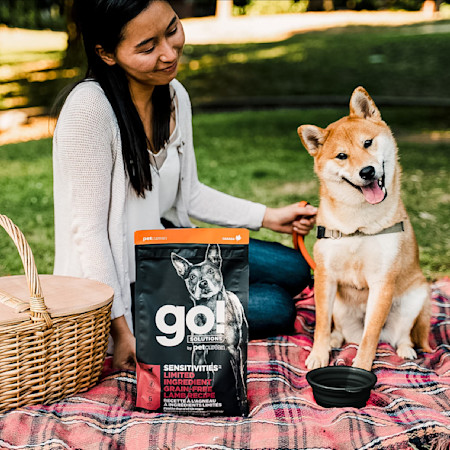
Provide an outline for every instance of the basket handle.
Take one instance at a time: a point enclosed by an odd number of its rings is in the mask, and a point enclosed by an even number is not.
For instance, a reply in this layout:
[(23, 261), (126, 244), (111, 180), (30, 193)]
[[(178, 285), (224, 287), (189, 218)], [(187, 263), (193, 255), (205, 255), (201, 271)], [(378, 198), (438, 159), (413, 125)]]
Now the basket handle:
[(33, 321), (45, 321), (48, 328), (52, 328), (52, 321), (46, 307), (37, 270), (32, 252), (23, 234), (13, 222), (6, 215), (0, 215), (0, 226), (3, 227), (13, 241), (20, 255), (24, 269), (30, 294), (30, 316)]

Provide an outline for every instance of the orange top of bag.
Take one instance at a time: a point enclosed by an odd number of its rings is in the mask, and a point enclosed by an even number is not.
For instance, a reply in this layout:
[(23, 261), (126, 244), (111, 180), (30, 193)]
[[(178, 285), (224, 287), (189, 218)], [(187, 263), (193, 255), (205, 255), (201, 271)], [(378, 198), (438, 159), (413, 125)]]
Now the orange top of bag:
[(135, 245), (156, 244), (181, 243), (204, 244), (249, 244), (249, 230), (244, 228), (182, 228), (179, 229), (145, 230), (135, 231), (134, 238)]

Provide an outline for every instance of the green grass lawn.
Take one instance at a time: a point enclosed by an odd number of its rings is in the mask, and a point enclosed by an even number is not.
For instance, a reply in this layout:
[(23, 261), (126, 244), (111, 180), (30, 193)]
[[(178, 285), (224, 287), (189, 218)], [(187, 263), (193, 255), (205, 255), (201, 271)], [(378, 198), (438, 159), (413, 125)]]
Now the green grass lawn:
[[(447, 57), (450, 53), (450, 32), (445, 31), (450, 28), (450, 21), (441, 21), (434, 23), (387, 27), (352, 26), (302, 33), (280, 42), (224, 45), (186, 45), (178, 79), (186, 85), (195, 107), (207, 102), (240, 97), (278, 97), (316, 95), (323, 96), (349, 96), (356, 86), (362, 85), (374, 96), (450, 98), (450, 74)], [(9, 65), (13, 72), (6, 71), (4, 76), (0, 75), (0, 80), (3, 84), (0, 90), (0, 109), (6, 108), (17, 97), (27, 97), (20, 105), (25, 106), (51, 106), (57, 93), (70, 79), (60, 78), (69, 75), (62, 70), (56, 70), (56, 78), (51, 77), (30, 82), (30, 65), (23, 66), (23, 62), (62, 59), (64, 54), (59, 50), (52, 52), (10, 52), (0, 55), (0, 64)], [(75, 68), (80, 75), (86, 71), (82, 68)]]
[(450, 73), (446, 56), (450, 54), (450, 22), (439, 22), (449, 24), (448, 32), (433, 32), (433, 25), (413, 25), (394, 27), (351, 26), (299, 34), (280, 42), (253, 44), (186, 46), (184, 63), (179, 78), (187, 87), (195, 103), (211, 101), (217, 98), (250, 97), (264, 96), (349, 95), (357, 85), (362, 85), (374, 96), (378, 95), (400, 97), (439, 97), (450, 98)]
[[(346, 109), (322, 109), (310, 110), (282, 109), (274, 111), (244, 111), (228, 113), (198, 114), (194, 116), (194, 135), (200, 179), (207, 184), (230, 194), (262, 202), (270, 206), (279, 206), (304, 199), (318, 205), (318, 183), (313, 173), (313, 160), (303, 148), (296, 132), (297, 126), (306, 122), (323, 126), (345, 114)], [(3, 146), (0, 150), (0, 212), (9, 216), (25, 234), (34, 252), (39, 273), (51, 273), (53, 261), (53, 220), (51, 139), (37, 141)], [(403, 173), (403, 196), (417, 235), (421, 253), (421, 263), (427, 278), (431, 280), (450, 272), (449, 211), (448, 144), (421, 144), (404, 142), (400, 139), (399, 144)], [(405, 123), (412, 125), (414, 131), (432, 128), (437, 111), (387, 109), (383, 113), (397, 135), (404, 136), (412, 129), (405, 128)], [(0, 235), (0, 276), (22, 272), (20, 259), (10, 239), (3, 231)], [(275, 240), (291, 245), (290, 236), (276, 234), (265, 229), (251, 235), (262, 239)], [(315, 239), (311, 235), (306, 241), (310, 249)]]

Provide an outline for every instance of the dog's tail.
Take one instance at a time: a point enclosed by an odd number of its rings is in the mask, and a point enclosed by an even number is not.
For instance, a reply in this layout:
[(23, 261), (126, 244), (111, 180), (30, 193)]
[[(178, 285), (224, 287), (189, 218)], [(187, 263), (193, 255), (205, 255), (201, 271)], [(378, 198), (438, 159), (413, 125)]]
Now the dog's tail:
[[(305, 259), (313, 271), (315, 270), (316, 266), (316, 265), (313, 259), (308, 252), (306, 248), (304, 240), (304, 236), (297, 233), (297, 232), (293, 231), (292, 238), (293, 236), (293, 244), (295, 249), (300, 251)], [(309, 203), (305, 201), (301, 201), (300, 203), (299, 201), (299, 206), (304, 207)]]

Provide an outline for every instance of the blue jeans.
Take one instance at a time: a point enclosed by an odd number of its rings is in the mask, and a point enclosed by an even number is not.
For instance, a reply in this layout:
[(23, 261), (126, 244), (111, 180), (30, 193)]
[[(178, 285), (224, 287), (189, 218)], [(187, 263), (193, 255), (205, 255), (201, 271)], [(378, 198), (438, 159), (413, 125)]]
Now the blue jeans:
[(249, 338), (255, 339), (284, 334), (288, 334), (293, 331), (296, 314), (295, 304), (293, 297), (301, 292), (311, 281), (311, 272), (309, 266), (299, 251), (290, 248), (277, 243), (250, 239), (249, 250), (249, 276), (250, 280), (249, 297), (249, 304), (247, 317), (249, 325)]

